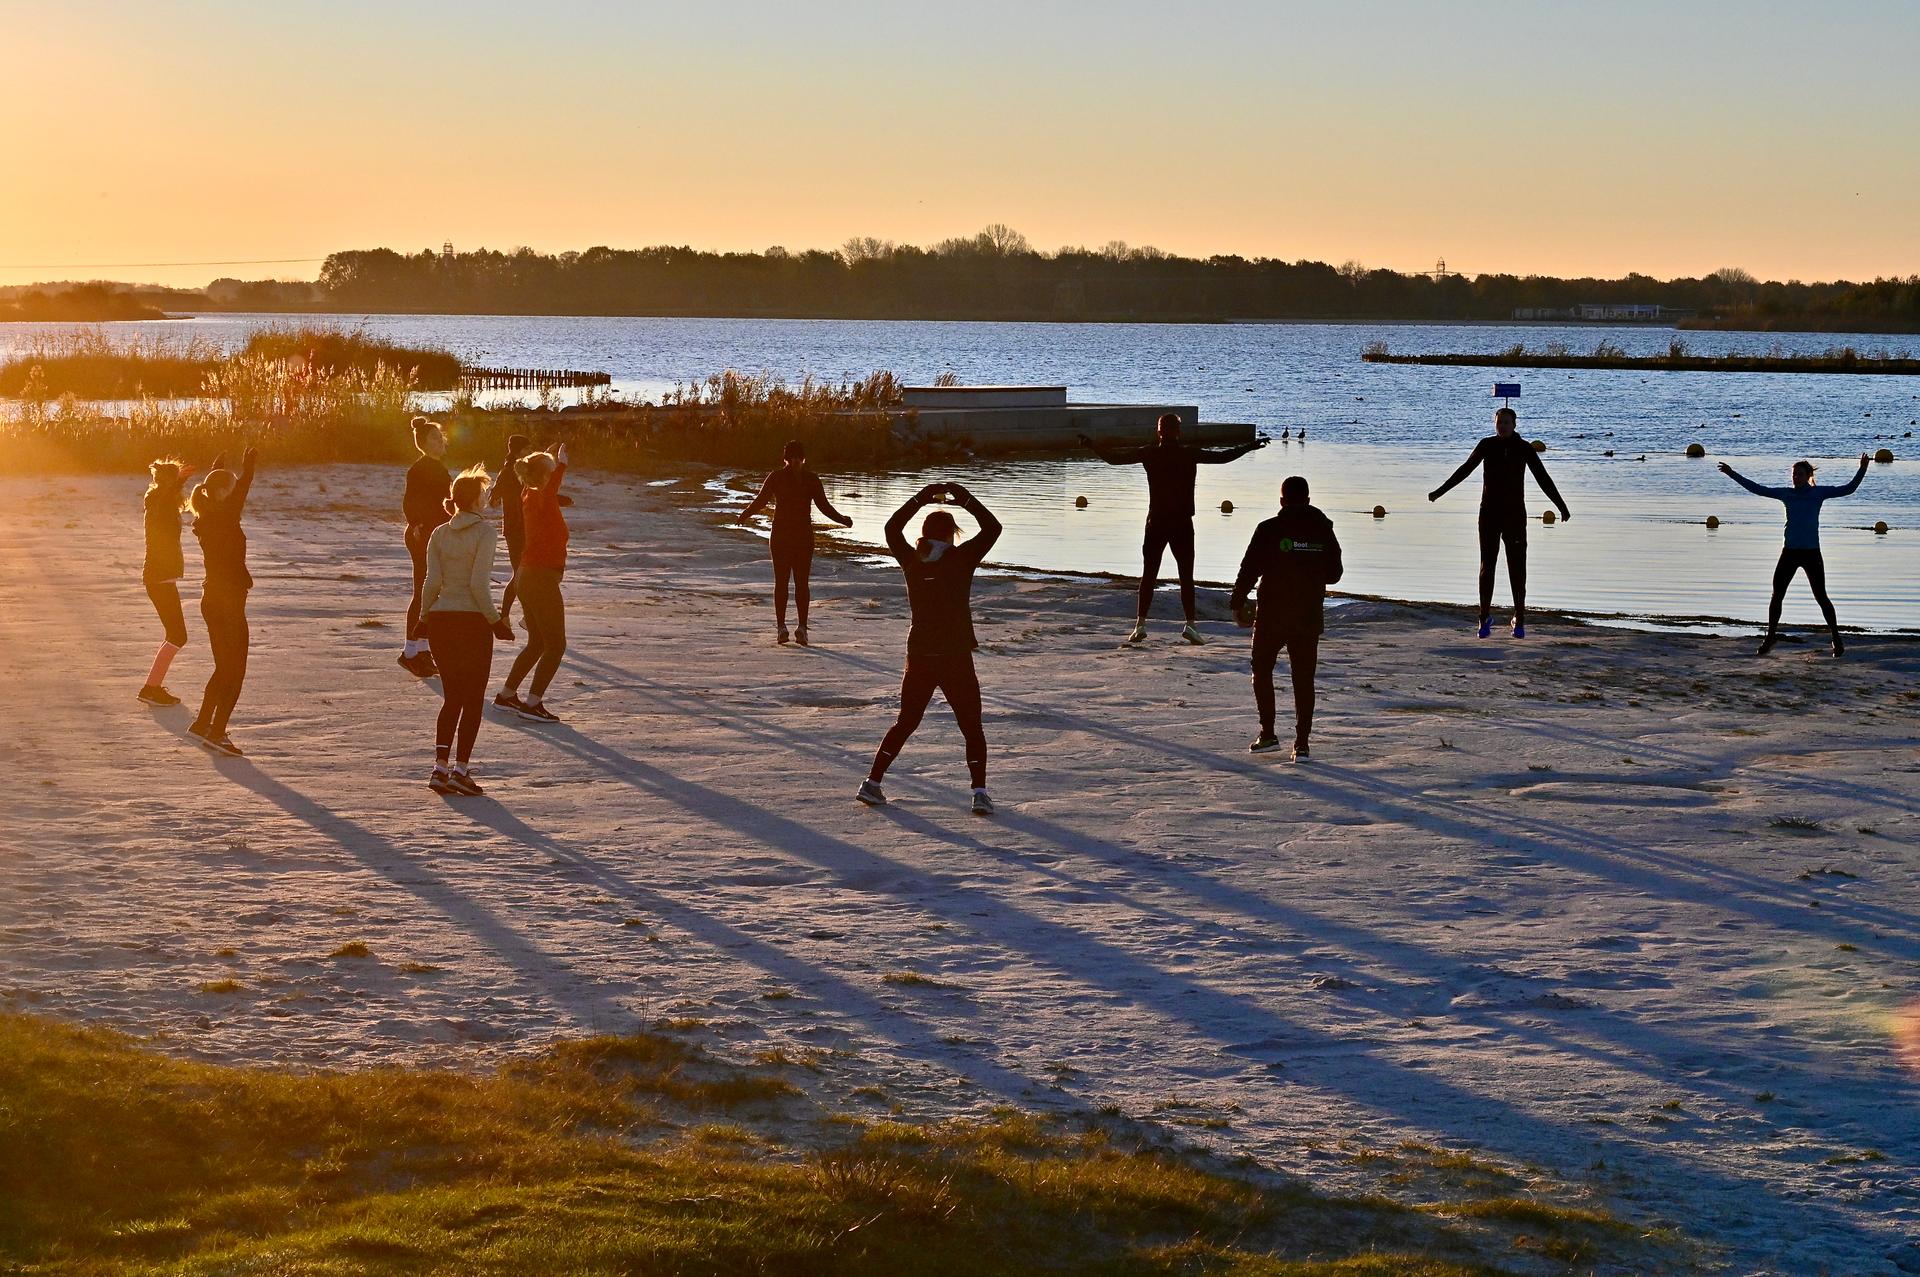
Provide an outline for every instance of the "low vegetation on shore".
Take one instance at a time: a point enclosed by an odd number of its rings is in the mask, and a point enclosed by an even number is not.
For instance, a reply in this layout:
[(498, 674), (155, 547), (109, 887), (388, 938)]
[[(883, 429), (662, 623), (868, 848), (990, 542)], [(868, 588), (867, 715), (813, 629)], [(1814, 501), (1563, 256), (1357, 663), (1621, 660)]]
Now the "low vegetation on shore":
[(127, 400), (143, 398), (191, 398), (210, 394), (207, 381), (233, 364), (250, 360), (275, 360), (297, 365), (309, 375), (359, 373), (372, 378), (382, 369), (409, 374), (412, 388), (423, 391), (450, 391), (458, 385), (462, 367), (457, 357), (444, 349), (403, 346), (377, 339), (361, 331), (326, 327), (271, 327), (256, 331), (238, 351), (228, 352), (206, 338), (161, 336), (119, 341), (97, 328), (45, 336), (0, 363), (0, 397), (50, 400), (70, 395), (83, 400)]
[(166, 312), (121, 290), (102, 284), (87, 284), (52, 292), (38, 288), (28, 289), (9, 299), (0, 299), (0, 322), (78, 322), (87, 323), (166, 319)]
[(178, 1061), (118, 1035), (0, 1014), (0, 1262), (0, 1268), (53, 1275), (218, 1272), (230, 1274), (620, 1272), (835, 1274), (1213, 1273), (1301, 1277), (1449, 1277), (1622, 1262), (1638, 1271), (1672, 1268), (1674, 1239), (1647, 1236), (1604, 1213), (1519, 1192), (1513, 1176), (1470, 1158), (1387, 1154), (1393, 1168), (1447, 1176), (1452, 1196), (1416, 1207), (1380, 1197), (1342, 1198), (1174, 1148), (1147, 1132), (1005, 1112), (988, 1121), (920, 1124), (809, 1111), (789, 1060), (736, 1069), (665, 1033), (596, 1038), (560, 1045), (487, 1075), (404, 1069), (302, 1074)]
[(1362, 354), (1363, 361), (1375, 363), (1486, 367), (1734, 372), (1767, 372), (1920, 375), (1920, 361), (1906, 349), (1861, 351), (1852, 346), (1831, 347), (1819, 353), (1793, 354), (1776, 347), (1766, 353), (1695, 354), (1684, 340), (1674, 339), (1664, 353), (1633, 356), (1613, 342), (1603, 339), (1589, 353), (1574, 353), (1564, 343), (1551, 342), (1534, 351), (1520, 342), (1500, 352), (1451, 354), (1395, 354), (1380, 340), (1367, 345)]

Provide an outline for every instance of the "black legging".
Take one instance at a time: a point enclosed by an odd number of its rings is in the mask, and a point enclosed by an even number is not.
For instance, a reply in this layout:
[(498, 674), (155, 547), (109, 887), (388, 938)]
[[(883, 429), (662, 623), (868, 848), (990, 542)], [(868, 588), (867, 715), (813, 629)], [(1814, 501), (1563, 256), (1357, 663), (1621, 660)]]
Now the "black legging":
[(517, 596), (517, 573), (524, 544), (524, 533), (518, 535), (508, 534), (506, 540), (511, 571), (508, 582), (502, 594), (500, 612), (503, 619), (508, 619), (512, 605)]
[(791, 577), (798, 624), (801, 628), (807, 627), (810, 598), (810, 570), (814, 549), (813, 533), (810, 527), (795, 533), (773, 532), (770, 548), (775, 584), (775, 606), (778, 625), (785, 630), (789, 581)]
[(1163, 551), (1171, 549), (1178, 571), (1181, 602), (1185, 618), (1190, 624), (1196, 617), (1194, 574), (1195, 541), (1192, 517), (1157, 520), (1150, 518), (1146, 525), (1143, 547), (1143, 569), (1138, 592), (1137, 616), (1144, 619), (1148, 614), (1158, 580)]
[(1778, 629), (1785, 593), (1797, 570), (1804, 570), (1813, 594), (1835, 639), (1839, 636), (1836, 612), (1827, 593), (1823, 555), (1819, 549), (1798, 549), (1788, 548), (1783, 550), (1774, 570), (1768, 620), (1768, 634), (1776, 633)]
[(885, 735), (870, 772), (870, 779), (878, 783), (895, 757), (919, 725), (936, 689), (943, 693), (954, 714), (965, 741), (967, 761), (973, 788), (985, 788), (987, 747), (983, 727), (981, 691), (970, 651), (956, 654), (909, 655), (901, 688), (901, 705), (898, 718)]
[(247, 670), (250, 636), (246, 613), (247, 590), (209, 581), (204, 585), (200, 607), (214, 664), (213, 672), (206, 685), (197, 721), (210, 735), (217, 737), (225, 734), (230, 716), (242, 690)]
[(493, 629), (482, 614), (468, 611), (429, 611), (426, 620), (428, 635), (442, 684), (443, 702), (437, 721), (436, 750), (453, 750), (455, 759), (464, 765), (469, 762), (482, 718), (485, 695), (490, 676), (493, 651)]
[(1504, 541), (1515, 615), (1523, 615), (1525, 607), (1527, 555), (1527, 517), (1524, 511), (1499, 511), (1482, 507), (1478, 521), (1480, 553), (1479, 586), (1480, 610), (1482, 619), (1490, 617), (1497, 564)]
[(146, 591), (163, 626), (165, 642), (177, 648), (183, 647), (189, 642), (182, 604), (176, 583), (172, 581), (145, 583)]
[(1274, 736), (1276, 714), (1274, 676), (1278, 655), (1284, 649), (1288, 655), (1295, 705), (1295, 743), (1302, 746), (1308, 742), (1314, 714), (1318, 635), (1310, 632), (1265, 636), (1256, 629), (1252, 653), (1252, 681), (1263, 736)]
[(406, 618), (406, 640), (413, 641), (427, 637), (420, 612), (421, 595), (426, 573), (427, 545), (433, 529), (425, 524), (408, 524), (405, 534), (405, 543), (411, 559), (412, 577), (412, 590)]
[(561, 586), (562, 570), (524, 564), (516, 574), (515, 581), (526, 632), (525, 644), (512, 663), (506, 682), (507, 690), (516, 690), (529, 671), (534, 674), (529, 693), (533, 701), (540, 702), (558, 669), (566, 649), (565, 610)]

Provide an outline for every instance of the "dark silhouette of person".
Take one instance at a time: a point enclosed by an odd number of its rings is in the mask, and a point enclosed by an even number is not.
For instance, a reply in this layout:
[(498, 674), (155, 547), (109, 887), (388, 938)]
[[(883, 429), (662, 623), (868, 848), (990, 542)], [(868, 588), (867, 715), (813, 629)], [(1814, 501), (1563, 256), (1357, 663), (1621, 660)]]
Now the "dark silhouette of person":
[(1718, 469), (1752, 493), (1782, 501), (1786, 514), (1783, 548), (1773, 574), (1767, 631), (1755, 655), (1769, 654), (1778, 641), (1780, 617), (1785, 593), (1797, 571), (1805, 570), (1809, 585), (1828, 625), (1835, 659), (1845, 653), (1834, 607), (1827, 593), (1824, 561), (1818, 538), (1821, 508), (1827, 500), (1848, 496), (1858, 489), (1871, 459), (1863, 451), (1857, 472), (1850, 481), (1836, 488), (1822, 488), (1813, 481), (1816, 468), (1808, 459), (1795, 462), (1791, 468), (1791, 487), (1771, 487), (1755, 483), (1739, 474), (1729, 463), (1720, 463)]
[(837, 511), (827, 499), (820, 477), (806, 466), (804, 442), (796, 439), (783, 445), (783, 466), (767, 476), (754, 500), (738, 514), (738, 521), (745, 523), (771, 502), (774, 506), (770, 550), (775, 583), (774, 600), (777, 624), (777, 643), (786, 644), (790, 637), (786, 622), (789, 579), (792, 583), (797, 613), (797, 627), (793, 636), (802, 647), (809, 644), (810, 569), (815, 545), (811, 516), (814, 505), (830, 519), (844, 527), (852, 527), (853, 520)]
[(1226, 464), (1266, 445), (1264, 437), (1243, 445), (1216, 450), (1188, 446), (1181, 439), (1181, 420), (1177, 413), (1165, 413), (1158, 420), (1154, 445), (1110, 452), (1082, 433), (1079, 441), (1110, 465), (1141, 465), (1146, 471), (1149, 489), (1149, 506), (1143, 546), (1143, 569), (1139, 587), (1136, 622), (1126, 641), (1139, 643), (1146, 637), (1146, 623), (1164, 552), (1171, 549), (1178, 571), (1185, 624), (1181, 637), (1195, 645), (1205, 642), (1195, 626), (1193, 495), (1197, 464)]
[(1484, 484), (1478, 522), (1480, 554), (1479, 585), (1480, 619), (1478, 633), (1480, 638), (1490, 637), (1493, 588), (1498, 560), (1504, 543), (1514, 608), (1511, 633), (1514, 638), (1525, 638), (1526, 553), (1528, 516), (1525, 501), (1525, 474), (1530, 470), (1542, 491), (1558, 508), (1563, 520), (1571, 520), (1571, 513), (1532, 445), (1517, 434), (1517, 415), (1511, 407), (1503, 406), (1495, 414), (1496, 434), (1481, 439), (1469, 457), (1441, 486), (1428, 494), (1432, 503), (1464, 480), (1478, 467), (1482, 467)]
[[(1311, 503), (1308, 480), (1296, 474), (1282, 483), (1280, 513), (1258, 525), (1248, 546), (1233, 587), (1232, 607), (1239, 625), (1252, 627), (1252, 679), (1261, 733), (1250, 747), (1253, 752), (1276, 750), (1274, 672), (1280, 651), (1287, 651), (1295, 701), (1295, 732), (1292, 756), (1295, 762), (1306, 761), (1314, 709), (1318, 643), (1323, 632), (1325, 588), (1343, 577), (1342, 551), (1329, 518)], [(1247, 600), (1257, 585), (1257, 609)]]

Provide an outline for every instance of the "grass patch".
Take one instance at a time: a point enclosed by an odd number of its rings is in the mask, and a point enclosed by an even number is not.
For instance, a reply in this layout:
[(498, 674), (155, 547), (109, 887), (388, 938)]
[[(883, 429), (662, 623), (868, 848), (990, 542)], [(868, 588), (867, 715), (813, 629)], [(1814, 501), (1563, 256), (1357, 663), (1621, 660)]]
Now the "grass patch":
[(309, 1075), (172, 1060), (120, 1036), (9, 1014), (0, 1018), (0, 1255), (0, 1266), (51, 1275), (179, 1273), (731, 1273), (923, 1275), (1225, 1273), (1287, 1277), (1490, 1274), (1487, 1262), (1538, 1254), (1532, 1235), (1548, 1231), (1562, 1246), (1603, 1233), (1630, 1270), (1645, 1270), (1626, 1227), (1599, 1213), (1522, 1199), (1449, 1202), (1436, 1219), (1382, 1199), (1334, 1199), (1298, 1185), (1243, 1178), (1147, 1145), (1015, 1112), (973, 1123), (833, 1125), (841, 1140), (826, 1147), (776, 1144), (765, 1133), (700, 1117), (683, 1127), (663, 1121), (653, 1080), (700, 1063), (687, 1047), (647, 1035), (568, 1043), (486, 1075), (391, 1069)]
[(367, 959), (373, 956), (371, 949), (363, 941), (352, 941), (341, 945), (329, 954), (330, 959)]
[(959, 987), (920, 973), (909, 970), (899, 970), (885, 973), (882, 978), (884, 984), (903, 987), (915, 987), (939, 989), (950, 989)]
[(1783, 831), (1816, 833), (1826, 831), (1821, 823), (1812, 819), (1796, 816), (1778, 816), (1769, 820), (1769, 827)]
[(230, 994), (243, 991), (245, 986), (239, 981), (230, 977), (202, 982), (198, 987), (200, 992), (207, 994)]

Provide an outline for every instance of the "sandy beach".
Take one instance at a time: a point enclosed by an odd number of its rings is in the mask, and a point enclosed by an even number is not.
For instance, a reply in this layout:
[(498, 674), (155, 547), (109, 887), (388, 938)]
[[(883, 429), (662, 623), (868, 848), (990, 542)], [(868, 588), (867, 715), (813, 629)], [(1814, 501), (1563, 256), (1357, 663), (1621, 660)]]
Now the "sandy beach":
[(1334, 610), (1324, 646), (1314, 764), (1254, 756), (1245, 644), (1217, 591), (1202, 595), (1208, 647), (1178, 645), (1171, 596), (1146, 647), (1122, 648), (1131, 586), (1097, 579), (982, 576), (975, 591), (996, 817), (970, 816), (958, 731), (937, 706), (891, 773), (884, 810), (851, 799), (895, 704), (907, 618), (898, 570), (852, 555), (816, 560), (813, 650), (774, 647), (763, 542), (713, 515), (703, 479), (571, 476), (570, 654), (550, 698), (563, 726), (490, 719), (475, 756), (486, 799), (443, 801), (424, 787), (439, 692), (394, 665), (407, 593), (397, 472), (356, 466), (275, 472), (268, 457), (251, 501), (253, 662), (232, 730), (247, 759), (216, 759), (184, 737), (209, 662), (197, 612), (199, 558), (188, 537), (190, 645), (168, 681), (189, 706), (153, 713), (133, 698), (160, 631), (140, 586), (140, 485), (135, 479), (1, 479), (0, 676), (16, 693), (15, 725), (0, 738), (0, 1005), (154, 1036), (167, 1050), (225, 1061), (341, 1068), (404, 1061), (475, 1064), (563, 1037), (672, 1021), (723, 1056), (777, 1048), (812, 1063), (803, 1084), (853, 1111), (977, 1115), (997, 1106), (1120, 1109), (1334, 1188), (1378, 1188), (1363, 1152), (1420, 1140), (1577, 1183), (1637, 1221), (1682, 1227), (1731, 1272), (1920, 1273), (1920, 643), (1861, 636), (1841, 663), (1801, 640), (1756, 663), (1749, 640), (1628, 632), (1539, 617), (1525, 643), (1474, 640), (1465, 610), (1357, 602)]

